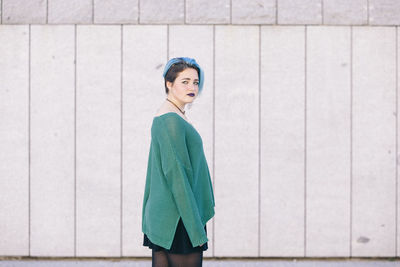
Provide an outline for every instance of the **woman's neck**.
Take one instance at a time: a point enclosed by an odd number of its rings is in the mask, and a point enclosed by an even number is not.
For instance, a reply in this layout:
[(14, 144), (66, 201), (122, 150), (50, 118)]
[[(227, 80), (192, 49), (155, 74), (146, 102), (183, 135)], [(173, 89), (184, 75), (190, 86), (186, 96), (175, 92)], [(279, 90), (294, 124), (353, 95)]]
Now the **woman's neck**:
[[(168, 99), (173, 102), (176, 106), (178, 106), (181, 111), (184, 111), (185, 105), (185, 103), (183, 103), (177, 100), (171, 96), (167, 96), (167, 99)], [(167, 100), (165, 101), (169, 102), (172, 106), (173, 104), (171, 103)]]

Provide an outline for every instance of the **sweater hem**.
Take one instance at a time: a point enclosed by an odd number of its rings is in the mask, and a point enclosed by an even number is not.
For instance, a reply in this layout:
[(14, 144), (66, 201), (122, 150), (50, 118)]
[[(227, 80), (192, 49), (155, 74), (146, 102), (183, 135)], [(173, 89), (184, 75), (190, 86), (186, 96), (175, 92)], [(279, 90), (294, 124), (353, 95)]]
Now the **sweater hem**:
[(155, 244), (166, 249), (170, 249), (172, 245), (173, 240), (169, 242), (163, 238), (146, 231), (143, 231), (143, 232), (153, 244)]
[(215, 213), (215, 212), (214, 208), (212, 208), (211, 212), (207, 214), (207, 215), (203, 221), (202, 222), (203, 226), (205, 226), (208, 221), (214, 217)]

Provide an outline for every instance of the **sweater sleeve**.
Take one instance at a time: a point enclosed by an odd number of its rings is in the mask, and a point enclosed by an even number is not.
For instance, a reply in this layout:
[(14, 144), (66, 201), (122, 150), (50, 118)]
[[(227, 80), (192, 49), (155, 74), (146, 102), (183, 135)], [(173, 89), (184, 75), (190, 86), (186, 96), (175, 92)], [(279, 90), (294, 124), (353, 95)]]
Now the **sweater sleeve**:
[(184, 123), (181, 119), (174, 116), (171, 116), (162, 121), (159, 138), (161, 161), (162, 169), (166, 178), (166, 181), (171, 191), (175, 201), (176, 206), (181, 217), (186, 230), (187, 231), (193, 246), (198, 246), (208, 241), (204, 227), (202, 223), (200, 215), (194, 195), (188, 178), (192, 177), (192, 169), (189, 154), (187, 147), (185, 135), (185, 127)]

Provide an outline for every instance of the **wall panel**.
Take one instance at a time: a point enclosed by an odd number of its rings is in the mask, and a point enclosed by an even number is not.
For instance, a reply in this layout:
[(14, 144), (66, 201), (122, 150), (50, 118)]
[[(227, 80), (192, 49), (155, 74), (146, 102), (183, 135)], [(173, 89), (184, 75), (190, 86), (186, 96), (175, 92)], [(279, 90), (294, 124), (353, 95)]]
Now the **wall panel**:
[(77, 93), (76, 114), (77, 118), (76, 127), (76, 155), (77, 219), (77, 256), (120, 256), (121, 252), (120, 240), (121, 236), (121, 79), (121, 26), (77, 26)]
[(396, 66), (395, 53), (395, 27), (353, 27), (353, 91), (352, 112), (353, 116), (352, 161), (353, 166), (352, 181), (352, 256), (374, 256), (395, 256), (395, 233), (396, 165), (396, 96), (395, 73)]
[(215, 41), (215, 178), (216, 215), (215, 220), (215, 256), (258, 256), (258, 229), (259, 221), (258, 204), (259, 198), (258, 194), (259, 176), (259, 83), (259, 26), (216, 26)]
[(261, 108), (260, 121), (261, 137), (260, 150), (261, 154), (260, 209), (260, 255), (264, 257), (275, 256), (304, 256), (304, 153), (305, 145), (304, 141), (305, 73), (304, 51), (305, 47), (305, 31), (304, 26), (277, 27), (262, 26), (261, 31), (261, 94), (260, 98)]
[(74, 256), (75, 188), (75, 174), (74, 165), (75, 149), (74, 145), (75, 139), (74, 135), (75, 129), (74, 121), (75, 103), (75, 69), (74, 64), (75, 42), (75, 34), (74, 25), (49, 27), (43, 26), (32, 26), (31, 57), (31, 189), (31, 255), (40, 256)]
[(349, 245), (350, 239), (350, 157), (351, 105), (350, 48), (350, 27), (337, 27), (309, 26), (307, 30), (307, 96), (306, 119), (307, 123), (306, 182), (306, 205), (307, 209), (306, 220), (306, 255), (312, 257), (328, 256), (333, 257), (350, 257)]
[(29, 255), (29, 137), (29, 26), (0, 26), (0, 148), (0, 237), (0, 255), (10, 256), (17, 255), (24, 256)]

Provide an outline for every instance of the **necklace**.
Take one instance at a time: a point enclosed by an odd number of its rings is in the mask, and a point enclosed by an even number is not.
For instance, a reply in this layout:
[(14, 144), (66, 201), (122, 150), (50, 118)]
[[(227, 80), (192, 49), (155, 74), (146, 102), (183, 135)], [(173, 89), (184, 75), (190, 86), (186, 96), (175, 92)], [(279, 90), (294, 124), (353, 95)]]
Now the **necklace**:
[(177, 107), (182, 114), (185, 114), (185, 111), (182, 111), (177, 105), (167, 98), (165, 99), (172, 103), (175, 107)]

